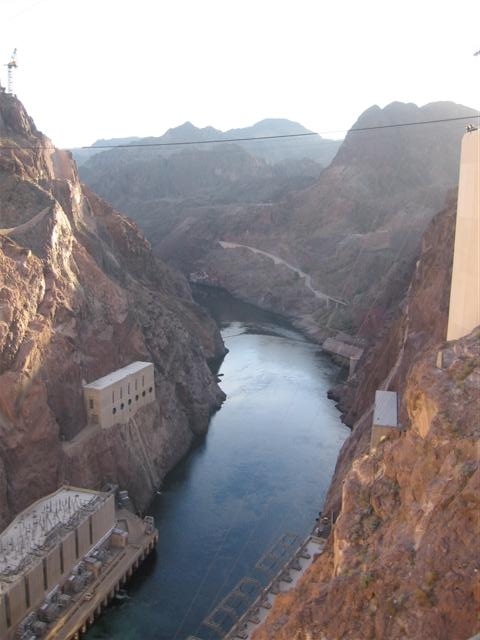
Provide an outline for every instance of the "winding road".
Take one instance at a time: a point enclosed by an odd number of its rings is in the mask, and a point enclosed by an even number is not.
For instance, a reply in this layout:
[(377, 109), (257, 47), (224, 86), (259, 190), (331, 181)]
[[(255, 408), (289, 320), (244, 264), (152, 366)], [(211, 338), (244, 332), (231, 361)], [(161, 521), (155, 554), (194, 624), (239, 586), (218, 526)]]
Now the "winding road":
[(231, 242), (221, 241), (217, 242), (225, 249), (233, 249), (240, 248), (247, 249), (254, 253), (262, 255), (272, 260), (276, 264), (282, 264), (292, 271), (298, 274), (304, 281), (306, 288), (312, 292), (316, 298), (337, 303), (338, 304), (344, 305), (348, 304), (344, 301), (331, 296), (314, 288), (312, 284), (312, 277), (296, 267), (292, 265), (278, 256), (262, 250), (246, 245)]

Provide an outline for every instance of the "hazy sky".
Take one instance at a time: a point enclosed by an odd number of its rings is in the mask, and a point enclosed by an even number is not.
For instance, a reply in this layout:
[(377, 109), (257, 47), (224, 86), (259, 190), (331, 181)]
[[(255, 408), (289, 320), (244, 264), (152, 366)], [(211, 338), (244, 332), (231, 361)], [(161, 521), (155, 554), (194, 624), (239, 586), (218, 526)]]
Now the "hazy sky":
[(3, 31), (0, 46), (1, 82), (6, 85), (6, 66), (14, 47), (18, 50), (15, 90), (39, 128), (59, 146), (84, 146), (99, 138), (157, 135), (188, 120), (199, 126), (211, 125), (223, 130), (251, 124), (266, 117), (286, 117), (319, 132), (339, 131), (333, 138), (352, 125), (361, 112), (373, 104), (383, 106), (395, 100), (424, 104), (435, 100), (450, 100), (480, 109), (480, 56), (472, 56), (480, 47), (480, 0), (471, 0), (241, 0), (13, 0), (0, 0), (0, 22)]

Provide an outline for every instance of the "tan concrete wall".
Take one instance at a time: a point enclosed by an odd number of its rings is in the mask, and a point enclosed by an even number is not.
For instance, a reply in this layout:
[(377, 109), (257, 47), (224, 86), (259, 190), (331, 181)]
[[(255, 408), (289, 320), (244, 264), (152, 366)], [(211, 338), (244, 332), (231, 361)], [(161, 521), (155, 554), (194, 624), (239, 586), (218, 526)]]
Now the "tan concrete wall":
[[(154, 401), (155, 399), (154, 370), (153, 364), (138, 372), (127, 376), (123, 379), (101, 390), (89, 389), (84, 390), (87, 413), (90, 422), (95, 423), (96, 418), (103, 428), (108, 428), (117, 423), (126, 423), (133, 416), (139, 408)], [(93, 408), (90, 407), (90, 401), (93, 401)]]
[(8, 593), (9, 600), (10, 604), (11, 622), (12, 627), (20, 622), (25, 615), (27, 609), (25, 599), (25, 589), (23, 576), (13, 584)]
[(462, 143), (457, 211), (454, 255), (447, 336), (447, 340), (452, 340), (460, 338), (470, 333), (474, 328), (480, 324), (480, 130), (464, 134)]
[(101, 413), (102, 409), (101, 398), (101, 391), (94, 389), (84, 389), (85, 406), (89, 423), (94, 424), (100, 424), (101, 420)]
[(26, 577), (29, 585), (30, 601), (31, 607), (36, 607), (41, 603), (45, 595), (43, 569), (43, 564), (41, 560), (29, 571)]
[(90, 541), (90, 535), (89, 518), (87, 517), (79, 526), (77, 529), (78, 540), (79, 556), (80, 558), (84, 556), (89, 550), (91, 546)]
[(115, 510), (114, 496), (110, 496), (100, 509), (92, 515), (93, 534), (94, 538), (94, 544), (104, 536), (112, 527), (114, 523), (115, 515), (114, 508)]
[(60, 580), (61, 576), (60, 561), (60, 549), (58, 544), (50, 552), (46, 557), (47, 576), (48, 590), (50, 590), (57, 585)]
[(66, 571), (68, 571), (76, 564), (77, 560), (75, 550), (75, 532), (71, 531), (63, 541), (63, 546), (64, 566)]

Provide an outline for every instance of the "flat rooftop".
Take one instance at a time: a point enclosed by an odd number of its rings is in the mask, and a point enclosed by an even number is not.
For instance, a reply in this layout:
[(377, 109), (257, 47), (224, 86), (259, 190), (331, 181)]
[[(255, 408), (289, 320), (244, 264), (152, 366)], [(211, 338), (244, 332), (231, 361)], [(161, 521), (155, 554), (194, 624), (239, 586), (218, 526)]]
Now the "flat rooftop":
[(70, 487), (62, 487), (54, 493), (42, 498), (20, 513), (0, 535), (0, 595), (2, 591), (2, 582), (6, 579), (13, 577), (20, 572), (28, 565), (28, 554), (34, 554), (40, 556), (49, 542), (49, 535), (60, 526), (68, 526), (73, 517), (85, 507), (92, 507), (104, 497), (103, 493)]
[(322, 343), (322, 348), (327, 351), (347, 358), (359, 359), (363, 353), (363, 349), (335, 338), (329, 337)]
[(120, 369), (114, 371), (84, 386), (84, 389), (93, 389), (100, 390), (109, 387), (109, 386), (122, 380), (128, 376), (136, 373), (153, 365), (149, 362), (136, 361)]
[(397, 392), (377, 390), (375, 396), (375, 406), (373, 420), (373, 426), (383, 426), (398, 427), (397, 401)]

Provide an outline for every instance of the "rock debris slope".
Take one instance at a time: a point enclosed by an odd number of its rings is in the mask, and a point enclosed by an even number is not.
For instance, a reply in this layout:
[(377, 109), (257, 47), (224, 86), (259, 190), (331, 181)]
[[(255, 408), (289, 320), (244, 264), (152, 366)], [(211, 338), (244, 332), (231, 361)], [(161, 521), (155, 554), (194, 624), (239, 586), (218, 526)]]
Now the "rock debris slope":
[[(186, 452), (195, 434), (204, 433), (211, 413), (224, 399), (206, 362), (223, 354), (224, 347), (215, 325), (193, 301), (185, 279), (154, 258), (149, 245), (134, 223), (114, 211), (109, 205), (80, 184), (71, 154), (54, 149), (50, 141), (39, 132), (16, 97), (0, 92), (0, 527), (27, 504), (65, 482), (96, 488), (111, 480), (129, 489), (138, 507), (144, 507), (167, 470)], [(137, 359), (155, 362), (157, 402), (140, 410), (129, 423), (104, 430), (86, 425), (81, 381), (90, 381)]]

